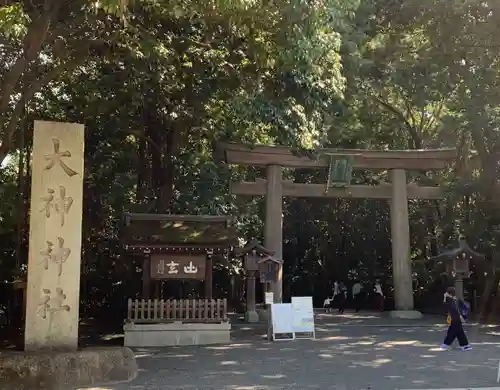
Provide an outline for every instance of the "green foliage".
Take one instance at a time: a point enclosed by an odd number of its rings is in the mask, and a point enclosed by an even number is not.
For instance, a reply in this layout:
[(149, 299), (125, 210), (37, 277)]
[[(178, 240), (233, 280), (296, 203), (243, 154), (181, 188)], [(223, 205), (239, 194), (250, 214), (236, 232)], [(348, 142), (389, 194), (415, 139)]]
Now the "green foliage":
[[(305, 1), (219, 0), (215, 1), (111, 0), (96, 2), (51, 0), (49, 9), (41, 9), (37, 2), (8, 2), (0, 8), (1, 59), (5, 66), (0, 69), (0, 157), (30, 153), (30, 130), (25, 124), (39, 118), (84, 123), (86, 130), (86, 159), (83, 299), (106, 308), (140, 291), (140, 260), (125, 258), (120, 249), (119, 221), (124, 211), (140, 211), (197, 214), (234, 215), (241, 240), (262, 235), (264, 205), (260, 199), (238, 199), (228, 193), (228, 183), (264, 177), (261, 169), (221, 166), (213, 159), (212, 144), (216, 139), (254, 144), (285, 144), (293, 147), (296, 154), (316, 160), (320, 148), (411, 149), (457, 147), (458, 164), (438, 172), (409, 172), (410, 179), (427, 185), (438, 184), (450, 190), (447, 198), (439, 202), (410, 202), (412, 254), (416, 286), (430, 288), (439, 271), (427, 267), (426, 259), (455, 238), (458, 231), (466, 234), (471, 244), (491, 257), (500, 243), (500, 207), (497, 175), (500, 119), (500, 33), (499, 5), (475, 1), (347, 1), (333, 0)], [(378, 276), (391, 283), (391, 262), (389, 210), (387, 202), (345, 199), (328, 202), (286, 198), (284, 210), (285, 285), (292, 291), (325, 297), (332, 277), (359, 278), (367, 282)], [(23, 248), (17, 252), (21, 262), (26, 262), (27, 225), (18, 226), (19, 204), (18, 187), (28, 199), (30, 174), (23, 175), (24, 185), (18, 183), (15, 171), (9, 166), (0, 172), (4, 202), (0, 212), (2, 244), (0, 249), (3, 279), (12, 279), (19, 236), (23, 237)], [(388, 181), (387, 172), (353, 171), (352, 183), (373, 185)], [(284, 175), (299, 182), (326, 183), (326, 173), (295, 170)], [(238, 275), (238, 262), (220, 267)], [(221, 290), (228, 292), (227, 279), (221, 279)], [(469, 160), (471, 150), (477, 150), (477, 160)]]
[(0, 8), (0, 30), (6, 38), (13, 39), (18, 39), (22, 37), (26, 34), (26, 27), (28, 20), (23, 10), (23, 9), (20, 3), (6, 6)]

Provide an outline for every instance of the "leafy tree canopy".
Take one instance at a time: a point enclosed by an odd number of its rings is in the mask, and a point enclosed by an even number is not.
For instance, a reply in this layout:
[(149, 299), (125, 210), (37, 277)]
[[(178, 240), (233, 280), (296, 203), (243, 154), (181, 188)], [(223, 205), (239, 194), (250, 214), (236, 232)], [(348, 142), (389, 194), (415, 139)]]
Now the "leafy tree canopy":
[[(494, 292), (499, 225), (498, 175), (500, 82), (500, 7), (496, 2), (449, 0), (426, 1), (338, 0), (295, 1), (229, 0), (194, 1), (186, 0), (110, 0), (94, 2), (83, 0), (4, 1), (0, 7), (0, 143), (0, 160), (4, 162), (0, 177), (2, 184), (0, 271), (4, 280), (11, 280), (26, 264), (32, 122), (38, 119), (85, 123), (86, 133), (86, 163), (82, 297), (89, 307), (108, 307), (140, 292), (140, 260), (125, 257), (120, 250), (118, 222), (124, 211), (235, 215), (240, 238), (262, 237), (264, 205), (260, 199), (239, 199), (229, 194), (228, 183), (264, 177), (260, 169), (219, 166), (211, 153), (213, 140), (224, 140), (258, 144), (283, 144), (310, 151), (319, 147), (391, 149), (457, 148), (457, 163), (439, 172), (408, 172), (411, 180), (445, 187), (448, 197), (440, 202), (410, 201), (412, 258), (419, 305), (432, 302), (440, 282), (439, 269), (428, 264), (429, 257), (456, 240), (458, 232), (466, 235), (472, 247), (487, 254), (488, 264), (476, 273), (475, 285), (485, 304)], [(386, 201), (285, 199), (284, 222), (285, 293), (312, 294), (318, 299), (323, 299), (333, 278), (373, 280), (378, 275), (391, 284), (391, 263), (389, 209)], [(238, 295), (235, 289), (242, 272), (237, 261), (219, 266), (216, 282), (220, 294)], [(285, 177), (299, 182), (326, 183), (324, 172), (294, 170), (285, 172)], [(353, 183), (372, 184), (388, 181), (388, 172), (354, 171)]]

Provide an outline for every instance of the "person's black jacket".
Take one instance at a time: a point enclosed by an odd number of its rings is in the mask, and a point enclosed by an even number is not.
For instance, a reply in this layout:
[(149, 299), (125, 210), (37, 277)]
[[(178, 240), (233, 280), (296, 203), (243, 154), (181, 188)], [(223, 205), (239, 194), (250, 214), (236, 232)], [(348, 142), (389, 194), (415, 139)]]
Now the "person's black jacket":
[(460, 322), (462, 321), (461, 316), (459, 309), (458, 302), (456, 298), (451, 296), (446, 296), (445, 299), (445, 306), (448, 313), (450, 314), (452, 323), (453, 322)]

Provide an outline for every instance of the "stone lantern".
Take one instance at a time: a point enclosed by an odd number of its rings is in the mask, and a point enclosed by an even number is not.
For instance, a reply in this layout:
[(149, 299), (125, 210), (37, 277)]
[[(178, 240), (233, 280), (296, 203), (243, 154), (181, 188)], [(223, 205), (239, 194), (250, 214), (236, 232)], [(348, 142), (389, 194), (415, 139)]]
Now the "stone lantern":
[(444, 264), (448, 275), (455, 275), (455, 284), (456, 294), (459, 299), (464, 299), (463, 280), (469, 277), (471, 263), (484, 261), (485, 257), (484, 255), (476, 252), (468, 245), (463, 237), (460, 237), (458, 241), (458, 246), (451, 249), (444, 250), (443, 252), (429, 260)]
[(235, 249), (233, 254), (237, 257), (243, 257), (246, 274), (247, 283), (246, 306), (245, 320), (248, 322), (258, 322), (259, 316), (256, 310), (256, 273), (259, 272), (261, 282), (271, 282), (274, 274), (273, 273), (274, 268), (269, 265), (269, 261), (280, 264), (279, 260), (275, 260), (273, 257), (274, 252), (271, 251), (263, 247), (258, 240), (252, 238), (244, 247)]

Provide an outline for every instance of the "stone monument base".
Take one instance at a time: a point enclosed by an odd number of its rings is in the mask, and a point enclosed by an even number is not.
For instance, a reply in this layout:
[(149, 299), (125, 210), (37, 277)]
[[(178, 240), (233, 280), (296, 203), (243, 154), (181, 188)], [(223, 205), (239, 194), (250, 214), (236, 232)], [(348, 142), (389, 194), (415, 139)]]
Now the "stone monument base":
[(418, 311), (414, 310), (395, 310), (388, 312), (389, 318), (406, 319), (418, 319), (422, 318), (422, 313)]
[(259, 314), (256, 312), (258, 311), (247, 311), (245, 314), (245, 321), (249, 323), (254, 323), (259, 322)]
[(0, 390), (64, 390), (98, 386), (132, 381), (137, 375), (138, 369), (134, 354), (130, 349), (121, 347), (112, 347), (108, 348), (89, 348), (72, 352), (57, 352), (53, 351), (33, 352), (0, 352)]

